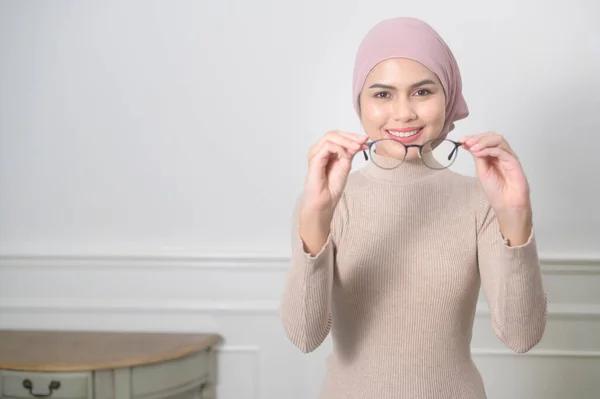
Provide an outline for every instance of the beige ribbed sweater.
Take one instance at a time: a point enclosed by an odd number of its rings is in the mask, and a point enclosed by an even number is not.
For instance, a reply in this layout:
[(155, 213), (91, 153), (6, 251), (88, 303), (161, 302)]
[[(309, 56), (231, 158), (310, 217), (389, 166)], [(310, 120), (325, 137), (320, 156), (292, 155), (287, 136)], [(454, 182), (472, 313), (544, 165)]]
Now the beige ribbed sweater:
[(515, 352), (524, 352), (536, 345), (543, 335), (546, 326), (547, 306), (533, 230), (528, 243), (512, 248), (504, 241), (493, 213), (476, 178), (461, 175), (449, 170), (436, 171), (428, 169), (418, 159), (393, 170), (380, 169), (371, 162), (350, 174), (343, 196), (336, 209), (328, 242), (315, 257), (305, 253), (298, 232), (298, 222), (294, 213), (292, 260), (281, 305), (281, 318), (288, 337), (303, 352), (315, 351), (331, 331), (334, 350), (328, 361), (320, 399), (485, 399), (486, 395), (482, 379), (471, 358), (470, 345), (476, 305), (481, 283), (490, 309), (492, 326), (496, 336)]

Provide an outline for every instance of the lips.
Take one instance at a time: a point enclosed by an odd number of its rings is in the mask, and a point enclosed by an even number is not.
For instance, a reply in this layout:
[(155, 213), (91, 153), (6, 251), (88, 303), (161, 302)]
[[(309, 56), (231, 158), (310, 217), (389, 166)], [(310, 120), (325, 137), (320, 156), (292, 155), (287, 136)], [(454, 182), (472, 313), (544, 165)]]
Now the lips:
[(422, 134), (424, 130), (423, 126), (419, 127), (412, 127), (389, 129), (385, 130), (387, 138), (397, 141), (401, 143), (406, 144), (413, 142), (419, 139)]
[(392, 136), (402, 138), (408, 138), (412, 136), (417, 135), (423, 129), (421, 128), (406, 128), (402, 129), (392, 129), (386, 131)]

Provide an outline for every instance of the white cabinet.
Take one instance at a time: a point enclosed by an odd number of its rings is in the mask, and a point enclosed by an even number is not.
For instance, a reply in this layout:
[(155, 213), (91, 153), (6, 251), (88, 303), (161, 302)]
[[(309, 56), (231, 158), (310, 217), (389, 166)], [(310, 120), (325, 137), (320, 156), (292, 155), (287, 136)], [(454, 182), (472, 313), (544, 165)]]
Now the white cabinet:
[(32, 331), (0, 331), (0, 398), (7, 399), (51, 398), (56, 399), (151, 399), (170, 398), (185, 399), (214, 399), (216, 380), (216, 359), (214, 347), (221, 340), (217, 334), (202, 334), (98, 332)]

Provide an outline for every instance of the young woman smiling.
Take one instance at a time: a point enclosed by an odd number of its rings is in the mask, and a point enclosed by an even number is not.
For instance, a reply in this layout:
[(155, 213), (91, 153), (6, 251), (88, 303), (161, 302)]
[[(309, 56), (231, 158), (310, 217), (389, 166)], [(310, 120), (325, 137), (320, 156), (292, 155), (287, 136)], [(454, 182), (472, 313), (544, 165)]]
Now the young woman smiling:
[[(469, 351), (480, 285), (486, 295), (494, 333), (508, 347), (517, 352), (527, 352), (541, 340), (546, 324), (547, 308), (534, 234), (528, 183), (518, 158), (502, 135), (491, 132), (451, 140), (447, 136), (456, 121), (468, 117), (468, 108), (463, 98), (460, 73), (449, 47), (429, 25), (415, 18), (396, 18), (383, 21), (370, 30), (358, 49), (354, 71), (353, 102), (366, 135), (339, 131), (328, 132), (309, 150), (307, 179), (293, 216), (292, 260), (281, 305), (281, 317), (287, 336), (303, 352), (315, 351), (331, 331), (334, 351), (329, 360), (320, 398), (369, 399), (427, 398), (432, 399), (485, 399), (486, 395), (482, 379)], [(475, 159), (476, 177), (463, 176), (448, 169), (460, 151), (470, 153)], [(362, 169), (350, 173), (352, 158), (362, 152), (369, 161)]]

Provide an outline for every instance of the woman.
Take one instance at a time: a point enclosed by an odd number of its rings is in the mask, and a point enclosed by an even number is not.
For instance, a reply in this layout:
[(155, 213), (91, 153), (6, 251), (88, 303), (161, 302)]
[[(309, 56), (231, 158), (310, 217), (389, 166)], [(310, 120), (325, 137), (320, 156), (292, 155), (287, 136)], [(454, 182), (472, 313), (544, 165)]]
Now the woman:
[[(427, 24), (415, 18), (396, 18), (383, 21), (370, 30), (358, 49), (354, 73), (354, 105), (367, 136), (339, 131), (328, 132), (309, 151), (306, 183), (294, 213), (292, 261), (281, 306), (281, 316), (288, 338), (305, 353), (315, 350), (332, 332), (334, 351), (328, 362), (321, 398), (370, 399), (424, 398), (437, 399), (485, 399), (486, 395), (482, 379), (471, 357), (470, 342), (480, 284), (487, 298), (493, 329), (498, 338), (514, 352), (525, 353), (539, 342), (545, 330), (547, 306), (534, 235), (528, 183), (516, 154), (501, 135), (489, 132), (451, 141), (446, 137), (456, 122), (470, 113), (462, 95), (460, 73), (454, 57), (442, 38)], [(447, 168), (460, 152), (466, 151), (474, 157), (477, 177), (462, 176)], [(352, 158), (363, 151), (370, 161), (361, 169), (350, 174)]]

